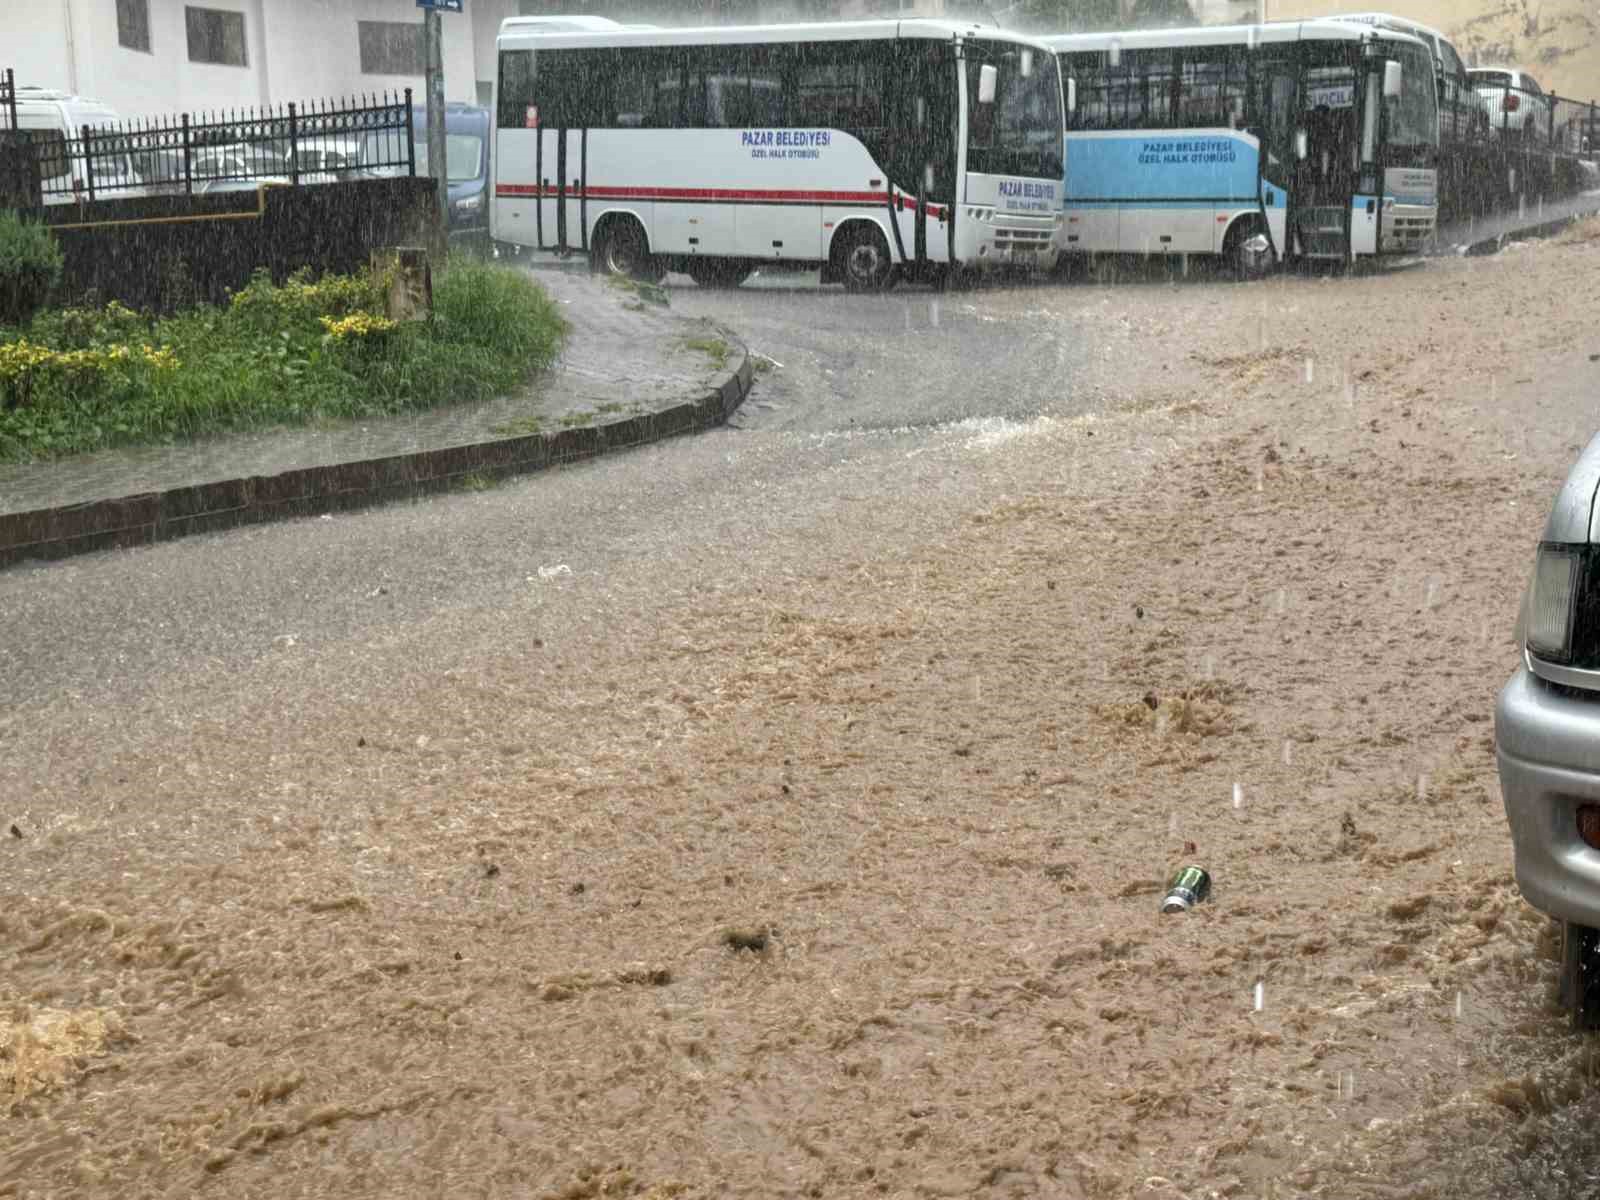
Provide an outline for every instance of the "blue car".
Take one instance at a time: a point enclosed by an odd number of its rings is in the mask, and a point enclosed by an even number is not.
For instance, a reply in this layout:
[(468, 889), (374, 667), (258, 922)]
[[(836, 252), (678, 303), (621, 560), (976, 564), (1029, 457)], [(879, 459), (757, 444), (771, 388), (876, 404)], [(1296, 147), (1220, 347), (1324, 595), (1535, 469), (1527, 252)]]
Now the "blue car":
[[(487, 109), (453, 101), (445, 106), (445, 135), (449, 207), (447, 225), (452, 248), (487, 255), (489, 248), (490, 113)], [(392, 131), (375, 131), (365, 134), (362, 158), (371, 165), (365, 173), (375, 176), (391, 176), (405, 173), (406, 153), (403, 136)], [(414, 147), (417, 176), (429, 175), (426, 107), (418, 105), (413, 108)]]

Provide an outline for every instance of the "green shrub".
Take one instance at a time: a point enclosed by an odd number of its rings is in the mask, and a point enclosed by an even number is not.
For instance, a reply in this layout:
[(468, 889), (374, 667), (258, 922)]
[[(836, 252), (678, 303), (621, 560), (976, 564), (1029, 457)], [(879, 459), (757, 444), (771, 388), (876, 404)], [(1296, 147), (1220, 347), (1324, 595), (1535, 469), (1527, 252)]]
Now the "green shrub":
[(44, 305), (60, 277), (63, 261), (61, 253), (52, 236), (42, 225), (25, 221), (13, 212), (0, 210), (0, 325), (16, 325), (24, 323)]
[(433, 320), (397, 323), (384, 315), (388, 276), (296, 276), (279, 287), (262, 273), (223, 307), (202, 307), (153, 322), (117, 304), (40, 313), (25, 331), (0, 331), (0, 461), (55, 457), (122, 444), (150, 444), (232, 430), (367, 417), (491, 398), (526, 384), (534, 373), (554, 360), (566, 327), (555, 303), (525, 274), (457, 260), (436, 276)]

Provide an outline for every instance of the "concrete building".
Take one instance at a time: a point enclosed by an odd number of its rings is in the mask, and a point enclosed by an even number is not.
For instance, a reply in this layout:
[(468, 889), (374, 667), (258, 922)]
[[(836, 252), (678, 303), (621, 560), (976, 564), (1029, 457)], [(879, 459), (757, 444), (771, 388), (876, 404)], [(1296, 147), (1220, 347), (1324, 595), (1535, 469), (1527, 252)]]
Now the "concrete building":
[[(410, 0), (5, 0), (0, 3), (0, 68), (13, 67), (19, 84), (57, 88), (100, 99), (126, 117), (256, 107), (411, 88), (422, 101), (421, 10)], [(466, 13), (442, 15), (446, 99), (487, 102), (496, 64), (494, 41), (501, 19), (519, 12), (519, 0), (467, 0)]]
[[(0, 0), (0, 68), (14, 67), (19, 84), (56, 88), (102, 100), (125, 117), (260, 107), (411, 88), (422, 98), (421, 13), (411, 0)], [(968, 18), (991, 11), (1006, 25), (1007, 0), (467, 0), (464, 13), (442, 15), (447, 99), (488, 104), (496, 65), (494, 38), (503, 19), (511, 15), (583, 12), (675, 24), (691, 17), (770, 21), (900, 16)], [(1206, 20), (1238, 18), (1257, 0), (1195, 0), (1194, 9)]]

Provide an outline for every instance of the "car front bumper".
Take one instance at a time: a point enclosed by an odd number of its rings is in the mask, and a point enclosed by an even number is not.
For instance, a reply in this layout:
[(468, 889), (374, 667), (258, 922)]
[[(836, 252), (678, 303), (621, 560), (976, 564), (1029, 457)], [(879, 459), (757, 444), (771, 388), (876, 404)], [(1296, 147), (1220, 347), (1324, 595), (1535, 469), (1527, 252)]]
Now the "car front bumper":
[(1496, 754), (1505, 808), (1512, 838), (1516, 880), (1525, 900), (1552, 917), (1600, 928), (1600, 852), (1579, 839), (1575, 812), (1581, 804), (1600, 804), (1600, 694), (1589, 695), (1556, 687), (1534, 676), (1525, 663), (1500, 691), (1495, 710)]

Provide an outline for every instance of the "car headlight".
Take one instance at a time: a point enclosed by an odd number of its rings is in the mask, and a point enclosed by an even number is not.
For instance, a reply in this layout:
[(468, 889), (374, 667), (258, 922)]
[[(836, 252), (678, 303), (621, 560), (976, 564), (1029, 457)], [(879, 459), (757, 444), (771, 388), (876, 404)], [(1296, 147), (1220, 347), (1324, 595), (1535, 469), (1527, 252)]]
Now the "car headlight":
[(1546, 542), (1539, 548), (1526, 609), (1526, 646), (1536, 657), (1557, 663), (1569, 663), (1574, 655), (1574, 629), (1577, 595), (1582, 566), (1581, 547)]

